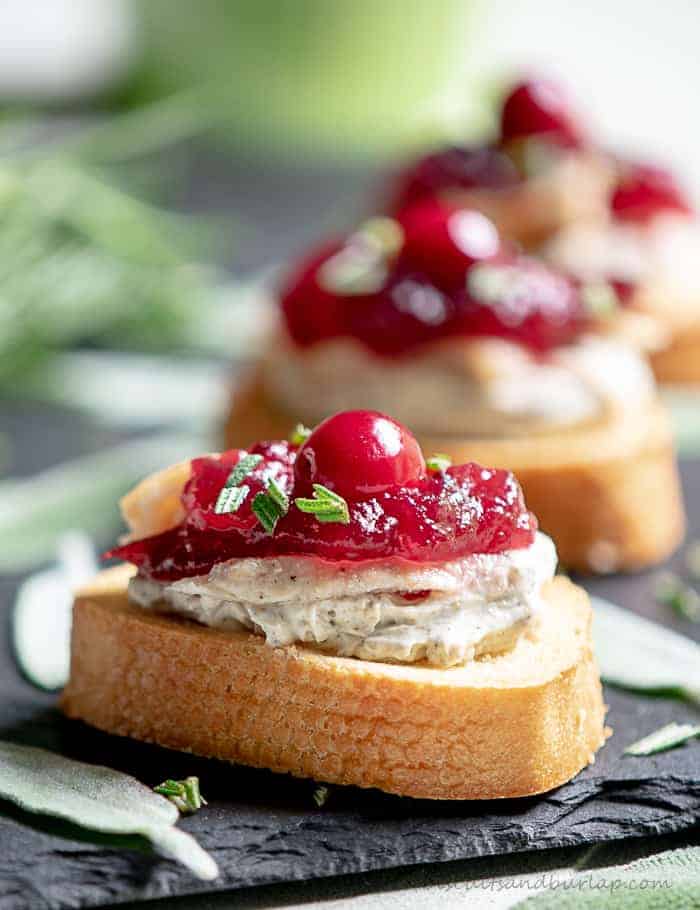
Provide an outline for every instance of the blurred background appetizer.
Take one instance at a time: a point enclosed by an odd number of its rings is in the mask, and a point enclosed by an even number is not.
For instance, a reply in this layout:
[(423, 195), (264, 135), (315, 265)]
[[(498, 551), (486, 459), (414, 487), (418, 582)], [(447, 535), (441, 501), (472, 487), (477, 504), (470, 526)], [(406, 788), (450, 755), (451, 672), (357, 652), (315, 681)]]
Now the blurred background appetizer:
[(391, 181), (393, 188), (388, 204), (389, 212), (395, 213), (419, 199), (435, 197), (474, 208), (488, 215), (504, 235), (528, 246), (541, 242), (564, 225), (604, 213), (608, 191), (614, 179), (614, 170), (608, 156), (591, 142), (563, 88), (556, 82), (542, 78), (532, 78), (516, 83), (502, 101), (497, 134), (491, 141), (480, 144), (455, 145), (438, 149), (410, 164)]
[[(568, 567), (604, 572), (641, 567), (664, 559), (679, 544), (683, 523), (673, 447), (667, 417), (659, 402), (650, 369), (632, 346), (594, 332), (599, 288), (577, 283), (538, 260), (517, 252), (482, 213), (429, 198), (403, 209), (395, 219), (381, 217), (369, 220), (346, 238), (326, 244), (293, 269), (280, 291), (280, 329), (254, 377), (235, 396), (227, 430), (228, 445), (244, 445), (257, 436), (278, 436), (299, 417), (310, 425), (339, 409), (367, 406), (394, 413), (412, 429), (427, 449), (440, 451), (457, 461), (472, 459), (513, 470)], [(655, 522), (644, 521), (650, 500), (654, 502)]]
[(700, 223), (690, 200), (671, 172), (659, 167), (620, 159), (616, 161), (616, 181), (609, 196), (607, 209), (598, 218), (580, 221), (562, 228), (544, 245), (542, 253), (552, 263), (585, 281), (597, 283), (607, 290), (611, 302), (601, 320), (601, 328), (613, 334), (620, 334), (648, 352), (657, 378), (663, 383), (694, 383), (700, 380)]

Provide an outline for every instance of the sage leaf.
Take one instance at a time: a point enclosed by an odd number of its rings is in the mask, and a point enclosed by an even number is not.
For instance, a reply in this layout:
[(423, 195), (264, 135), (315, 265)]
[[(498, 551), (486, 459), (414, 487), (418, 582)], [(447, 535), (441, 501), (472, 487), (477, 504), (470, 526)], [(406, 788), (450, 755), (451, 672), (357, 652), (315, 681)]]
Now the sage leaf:
[(216, 862), (197, 842), (193, 837), (175, 826), (180, 814), (173, 804), (130, 776), (102, 766), (92, 765), (66, 758), (42, 749), (0, 741), (0, 796), (24, 810), (65, 820), (96, 832), (120, 835), (140, 835), (146, 838), (158, 852), (180, 863), (201, 880), (214, 880), (219, 874)]
[(627, 747), (624, 754), (635, 756), (646, 756), (671, 749), (684, 743), (700, 735), (700, 725), (680, 724), (672, 722)]
[(58, 540), (61, 534), (77, 527), (99, 540), (111, 540), (122, 526), (117, 505), (118, 498), (146, 474), (168, 464), (209, 449), (212, 443), (206, 435), (165, 432), (121, 444), (104, 451), (70, 460), (32, 476), (0, 481), (0, 572), (24, 571), (54, 558)]
[(97, 573), (97, 563), (93, 547), (88, 537), (80, 532), (74, 531), (64, 534), (58, 541), (58, 567), (31, 575), (19, 588), (12, 618), (12, 637), (14, 653), (21, 670), (32, 683), (45, 690), (56, 690), (67, 683), (70, 660), (70, 634), (74, 591)]
[(646, 619), (633, 612), (614, 605), (598, 597), (591, 597), (594, 615), (593, 626), (594, 649), (599, 663), (602, 677), (606, 682), (642, 692), (667, 692), (700, 703), (700, 645), (688, 638), (661, 625)]

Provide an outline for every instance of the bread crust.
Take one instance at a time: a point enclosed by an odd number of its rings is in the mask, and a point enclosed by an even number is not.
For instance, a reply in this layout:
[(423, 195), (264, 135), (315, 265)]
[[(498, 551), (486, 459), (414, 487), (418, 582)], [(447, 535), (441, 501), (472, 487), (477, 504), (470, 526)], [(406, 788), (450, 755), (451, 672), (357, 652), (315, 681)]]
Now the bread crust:
[[(436, 452), (448, 454), (456, 464), (472, 460), (485, 466), (511, 469), (523, 487), (528, 507), (537, 515), (541, 528), (554, 538), (561, 561), (566, 567), (584, 572), (633, 571), (665, 560), (682, 541), (685, 523), (676, 461), (669, 419), (661, 404), (656, 402), (643, 409), (632, 409), (578, 428), (527, 437), (478, 439), (416, 434), (426, 455)], [(257, 371), (240, 382), (234, 395), (230, 414), (225, 430), (226, 447), (245, 446), (258, 439), (286, 437), (297, 420), (272, 404)], [(653, 508), (653, 521), (648, 520)]]
[(651, 366), (658, 381), (665, 384), (700, 384), (700, 325), (678, 331), (673, 337), (670, 344), (661, 350), (654, 352), (650, 355)]
[(125, 589), (133, 567), (119, 566), (101, 573), (91, 586), (77, 595), (73, 621), (71, 675), (60, 702), (65, 713), (106, 731), (202, 755), (327, 782), (377, 788), (400, 795), (437, 799), (485, 799), (532, 795), (563, 784), (591, 762), (606, 736), (601, 686), (590, 642), (591, 609), (586, 593), (561, 577), (549, 584), (542, 615), (511, 652), (447, 670), (330, 657), (305, 647), (272, 648), (258, 635), (212, 629), (189, 621), (146, 611), (129, 603)]

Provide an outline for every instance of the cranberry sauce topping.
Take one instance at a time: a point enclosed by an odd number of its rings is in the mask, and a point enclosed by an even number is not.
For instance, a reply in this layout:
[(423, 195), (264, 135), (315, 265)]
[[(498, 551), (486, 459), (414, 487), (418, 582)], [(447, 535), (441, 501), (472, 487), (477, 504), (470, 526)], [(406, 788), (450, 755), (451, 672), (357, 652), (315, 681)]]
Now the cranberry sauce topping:
[(501, 114), (501, 142), (506, 145), (511, 142), (536, 136), (563, 147), (578, 148), (584, 144), (583, 134), (571, 107), (570, 101), (561, 86), (551, 80), (539, 79), (531, 79), (519, 83), (513, 88), (504, 101)]
[(423, 345), (450, 337), (496, 336), (521, 343), (540, 353), (573, 340), (584, 325), (585, 315), (580, 293), (573, 282), (536, 260), (515, 253), (502, 244), (494, 225), (480, 213), (467, 209), (456, 209), (430, 199), (403, 211), (396, 220), (403, 230), (403, 246), (388, 257), (367, 256), (365, 281), (357, 281), (362, 259), (354, 259), (353, 283), (348, 281), (346, 251), (357, 247), (354, 239), (328, 246), (306, 260), (282, 291), (281, 305), (291, 339), (302, 348), (335, 337), (356, 338), (377, 355), (403, 356)]
[(493, 146), (473, 147), (455, 146), (426, 155), (399, 175), (389, 211), (396, 212), (422, 199), (449, 193), (456, 190), (493, 189), (503, 189), (517, 184), (520, 178), (516, 165), (507, 154)]
[(692, 214), (692, 208), (671, 173), (663, 169), (646, 165), (629, 165), (624, 167), (620, 181), (613, 191), (610, 200), (610, 207), (615, 217), (621, 220), (646, 223), (663, 212), (676, 212), (684, 214)]
[(479, 190), (502, 190), (515, 186), (530, 175), (521, 160), (523, 140), (534, 139), (555, 149), (581, 149), (586, 143), (583, 131), (563, 89), (551, 80), (531, 79), (517, 84), (505, 98), (500, 115), (500, 134), (496, 142), (479, 146), (452, 146), (429, 153), (402, 171), (395, 180), (387, 211), (395, 213), (420, 200), (432, 197), (448, 198), (462, 191)]
[[(338, 414), (319, 425), (300, 449), (286, 442), (258, 443), (248, 453), (263, 456), (240, 482), (249, 489), (235, 512), (216, 512), (219, 497), (231, 474), (247, 453), (239, 450), (192, 460), (192, 473), (181, 498), (187, 514), (180, 526), (159, 535), (123, 545), (105, 554), (135, 563), (143, 573), (157, 580), (166, 581), (208, 572), (214, 564), (234, 558), (291, 555), (343, 562), (382, 560), (438, 563), (478, 553), (495, 553), (529, 546), (534, 540), (537, 520), (526, 509), (518, 483), (510, 472), (466, 464), (441, 470), (428, 470), (415, 438), (400, 424), (375, 412), (358, 411)], [(297, 499), (314, 493), (313, 483), (321, 483), (339, 496), (342, 490), (347, 506), (346, 518), (320, 517), (299, 507)], [(253, 507), (256, 494), (265, 493), (272, 479), (288, 499), (288, 511), (282, 511), (272, 531), (264, 527)]]

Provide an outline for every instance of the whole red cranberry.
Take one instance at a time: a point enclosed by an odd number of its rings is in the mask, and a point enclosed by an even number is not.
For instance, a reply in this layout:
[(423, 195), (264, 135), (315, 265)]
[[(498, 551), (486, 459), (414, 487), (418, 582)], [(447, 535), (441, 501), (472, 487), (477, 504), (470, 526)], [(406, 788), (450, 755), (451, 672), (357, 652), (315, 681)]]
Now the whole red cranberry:
[(534, 136), (543, 136), (562, 146), (576, 148), (583, 144), (584, 137), (565, 91), (555, 82), (545, 79), (530, 79), (518, 83), (507, 96), (503, 105), (501, 115), (501, 141), (505, 143)]
[(611, 210), (618, 219), (630, 221), (646, 222), (664, 211), (674, 211), (689, 215), (693, 209), (685, 197), (672, 174), (664, 169), (647, 165), (629, 165), (611, 196), (610, 203)]
[(466, 272), (475, 262), (492, 260), (503, 252), (503, 245), (497, 229), (487, 217), (476, 210), (452, 207), (433, 197), (411, 206), (396, 216), (404, 231), (404, 240), (401, 261), (407, 268), (426, 275), (441, 289), (449, 290), (464, 286)]
[(312, 484), (321, 484), (351, 500), (373, 495), (392, 487), (420, 482), (426, 475), (426, 465), (419, 443), (406, 427), (381, 413), (373, 411), (359, 410), (342, 412), (328, 418), (317, 426), (299, 450), (295, 464), (295, 493), (302, 494), (310, 489)]

